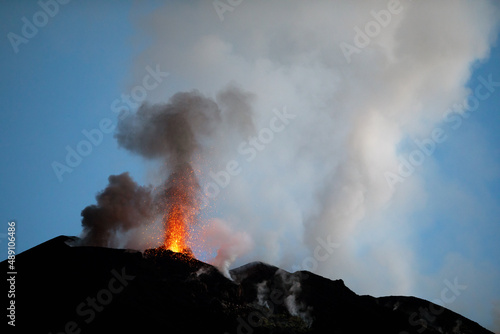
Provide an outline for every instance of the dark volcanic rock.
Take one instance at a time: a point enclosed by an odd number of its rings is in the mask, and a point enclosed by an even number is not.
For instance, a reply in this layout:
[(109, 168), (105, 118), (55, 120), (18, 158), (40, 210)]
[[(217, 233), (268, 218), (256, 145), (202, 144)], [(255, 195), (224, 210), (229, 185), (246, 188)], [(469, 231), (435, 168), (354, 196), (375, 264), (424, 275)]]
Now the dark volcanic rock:
[[(378, 332), (400, 334), (407, 333), (491, 333), (475, 323), (451, 311), (417, 298), (395, 296), (379, 298), (357, 295), (345, 286), (342, 280), (333, 281), (308, 272), (291, 273), (257, 261), (229, 271), (233, 280), (226, 278), (214, 267), (195, 259), (187, 253), (176, 253), (160, 248), (141, 252), (94, 247), (70, 247), (76, 238), (60, 236), (16, 256), (16, 329), (20, 332), (41, 333), (182, 333), (196, 331), (207, 333), (356, 333)], [(1, 268), (6, 273), (8, 262), (4, 261)]]

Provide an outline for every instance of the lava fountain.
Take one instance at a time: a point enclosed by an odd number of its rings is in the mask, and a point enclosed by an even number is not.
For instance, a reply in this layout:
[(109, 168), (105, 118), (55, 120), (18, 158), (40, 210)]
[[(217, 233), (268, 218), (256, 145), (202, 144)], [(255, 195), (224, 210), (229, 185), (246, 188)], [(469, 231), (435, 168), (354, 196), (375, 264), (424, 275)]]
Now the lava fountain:
[(166, 225), (165, 238), (164, 244), (165, 248), (173, 251), (174, 252), (181, 252), (187, 248), (187, 241), (186, 241), (188, 234), (186, 226), (189, 223), (187, 222), (180, 206), (174, 203), (170, 210), (167, 214), (165, 225)]
[(176, 168), (167, 181), (165, 193), (166, 205), (166, 211), (164, 215), (165, 234), (164, 245), (165, 248), (174, 252), (179, 252), (191, 254), (191, 250), (189, 246), (190, 235), (195, 224), (199, 208), (198, 196), (200, 189), (195, 173), (189, 164), (182, 164)]

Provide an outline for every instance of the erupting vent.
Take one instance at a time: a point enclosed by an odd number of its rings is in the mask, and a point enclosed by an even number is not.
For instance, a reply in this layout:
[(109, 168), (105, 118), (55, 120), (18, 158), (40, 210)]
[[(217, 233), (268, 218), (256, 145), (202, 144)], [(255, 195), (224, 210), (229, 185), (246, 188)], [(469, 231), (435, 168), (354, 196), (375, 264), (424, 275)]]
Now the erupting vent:
[(197, 194), (200, 189), (193, 170), (189, 164), (183, 164), (177, 168), (175, 172), (171, 175), (167, 183), (168, 187), (166, 191), (166, 195), (167, 211), (164, 216), (165, 232), (165, 236), (164, 247), (174, 252), (192, 253), (188, 245), (190, 238), (190, 234), (195, 223), (198, 210), (198, 205)]
[(174, 204), (167, 215), (166, 227), (165, 244), (166, 249), (172, 250), (174, 252), (181, 252), (187, 248), (186, 243), (187, 236), (186, 223), (184, 215), (179, 205)]

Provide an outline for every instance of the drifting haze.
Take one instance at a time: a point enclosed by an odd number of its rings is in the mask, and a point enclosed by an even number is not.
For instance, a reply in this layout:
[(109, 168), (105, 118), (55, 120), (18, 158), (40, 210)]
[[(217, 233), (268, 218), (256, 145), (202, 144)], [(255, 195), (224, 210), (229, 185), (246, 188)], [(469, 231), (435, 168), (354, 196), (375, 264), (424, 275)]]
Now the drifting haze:
[[(488, 1), (391, 2), (383, 1), (322, 1), (310, 2), (288, 1), (244, 1), (219, 14), (212, 1), (177, 3), (157, 9), (146, 17), (137, 18), (138, 25), (151, 43), (138, 57), (134, 66), (135, 82), (141, 82), (145, 66), (158, 64), (172, 74), (171, 80), (181, 79), (187, 90), (195, 88), (207, 96), (214, 96), (231, 81), (253, 93), (255, 130), (257, 135), (270, 126), (275, 110), (285, 108), (296, 117), (262, 146), (262, 139), (253, 160), (237, 149), (250, 143), (249, 132), (240, 137), (234, 135), (248, 127), (230, 128), (217, 132), (213, 155), (206, 155), (212, 170), (222, 170), (228, 161), (237, 160), (242, 170), (213, 200), (219, 216), (235, 231), (248, 233), (255, 247), (241, 262), (258, 259), (290, 269), (308, 269), (333, 278), (343, 278), (347, 285), (359, 293), (384, 294), (411, 294), (438, 299), (443, 278), (459, 277), (471, 289), (474, 280), (483, 291), (476, 294), (488, 297), (488, 290), (496, 289), (493, 277), (499, 277), (498, 270), (490, 274), (472, 264), (473, 277), (458, 269), (472, 260), (450, 256), (443, 260), (442, 268), (433, 277), (423, 277), (418, 270), (424, 260), (412, 249), (420, 227), (408, 218), (426, 205), (427, 192), (422, 175), (415, 173), (392, 185), (387, 181), (386, 172), (397, 173), (403, 157), (416, 147), (403, 144), (410, 140), (428, 138), (431, 132), (455, 104), (461, 104), (470, 92), (466, 86), (471, 74), (471, 64), (487, 57), (498, 27), (498, 8)], [(467, 296), (449, 306), (475, 319), (492, 311), (485, 299), (473, 310), (466, 306)], [(337, 246), (323, 249), (329, 255), (313, 265), (303, 260), (314, 256), (315, 250), (328, 240)], [(376, 22), (376, 16), (383, 22), (362, 43), (356, 29), (364, 30), (369, 22)], [(147, 98), (152, 103), (162, 102), (173, 92), (156, 89)], [(356, 52), (346, 52), (345, 44), (358, 48)], [(212, 179), (200, 180), (201, 189)], [(431, 155), (423, 163), (433, 164)], [(121, 144), (134, 151), (123, 139)]]

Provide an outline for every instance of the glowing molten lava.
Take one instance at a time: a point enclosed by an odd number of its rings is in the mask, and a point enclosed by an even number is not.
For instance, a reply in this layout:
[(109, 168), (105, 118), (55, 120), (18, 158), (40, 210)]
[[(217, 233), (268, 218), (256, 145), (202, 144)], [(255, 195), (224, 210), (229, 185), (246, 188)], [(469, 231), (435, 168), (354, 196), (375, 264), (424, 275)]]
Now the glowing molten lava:
[(165, 248), (173, 251), (174, 252), (182, 252), (188, 249), (186, 242), (188, 236), (188, 232), (186, 228), (187, 223), (183, 214), (181, 207), (177, 204), (173, 204), (168, 214), (166, 225)]
[(191, 230), (195, 224), (196, 216), (198, 212), (198, 204), (197, 195), (199, 191), (199, 186), (193, 170), (188, 164), (184, 164), (177, 169), (170, 177), (166, 185), (166, 197), (167, 211), (164, 217), (165, 231), (165, 237), (164, 244), (165, 248), (174, 252), (180, 252), (193, 255), (188, 244)]

